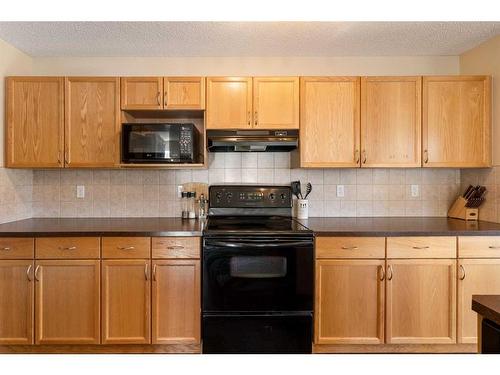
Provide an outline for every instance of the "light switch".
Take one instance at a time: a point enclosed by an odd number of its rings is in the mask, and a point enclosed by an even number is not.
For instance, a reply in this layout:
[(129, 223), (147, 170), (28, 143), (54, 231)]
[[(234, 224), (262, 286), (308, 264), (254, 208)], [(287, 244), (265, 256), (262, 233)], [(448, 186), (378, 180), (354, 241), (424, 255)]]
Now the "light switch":
[(337, 185), (337, 197), (344, 197), (345, 193), (344, 189), (344, 185)]
[(83, 185), (77, 185), (77, 193), (76, 191), (77, 198), (85, 198), (85, 186)]
[(411, 185), (411, 196), (414, 197), (419, 197), (419, 185)]

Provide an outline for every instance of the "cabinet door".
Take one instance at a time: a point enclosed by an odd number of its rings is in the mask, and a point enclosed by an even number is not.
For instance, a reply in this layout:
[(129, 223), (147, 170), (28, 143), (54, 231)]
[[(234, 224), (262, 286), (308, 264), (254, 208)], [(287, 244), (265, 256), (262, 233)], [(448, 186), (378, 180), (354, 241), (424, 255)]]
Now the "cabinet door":
[(66, 78), (65, 145), (66, 143), (65, 154), (66, 166), (73, 167), (114, 167), (119, 161), (120, 106), (119, 101), (119, 78), (108, 77), (72, 77)]
[(64, 79), (60, 77), (8, 77), (6, 82), (7, 86), (6, 99), (6, 167), (63, 167), (62, 158), (64, 139)]
[(121, 108), (125, 110), (157, 110), (163, 108), (162, 102), (163, 100), (163, 77), (122, 77), (120, 86), (121, 94)]
[(472, 300), (472, 295), (495, 295), (500, 294), (500, 259), (459, 259), (458, 280), (458, 343), (477, 343), (477, 313), (471, 310)]
[(142, 259), (137, 260), (112, 260), (102, 261), (103, 297), (103, 308), (102, 317), (103, 321), (102, 344), (150, 344), (150, 308), (151, 286), (149, 275), (150, 261)]
[(490, 91), (491, 81), (489, 76), (450, 76), (446, 77), (423, 77), (423, 167), (486, 167), (491, 166), (491, 141), (490, 137), (491, 117), (491, 96)]
[(22, 344), (24, 345), (33, 344), (33, 295), (33, 260), (0, 260), (0, 345)]
[(153, 282), (152, 291), (153, 311), (152, 315), (153, 339), (153, 344), (195, 344), (200, 343), (200, 260), (165, 260), (153, 262)]
[(315, 324), (315, 344), (378, 344), (384, 342), (384, 260), (316, 260), (316, 269)]
[(36, 304), (36, 344), (98, 344), (100, 335), (100, 265), (98, 260), (42, 260), (36, 262), (35, 272), (36, 288), (35, 298)]
[(301, 167), (358, 167), (360, 160), (360, 101), (359, 94), (360, 86), (358, 77), (302, 77), (301, 82), (301, 114), (300, 137), (300, 161)]
[(253, 121), (253, 126), (264, 129), (299, 129), (299, 77), (257, 77), (253, 79), (253, 108), (254, 112)]
[(387, 301), (386, 322), (386, 342), (396, 344), (450, 344), (456, 342), (456, 261), (452, 259), (408, 259), (404, 260), (387, 260), (387, 270), (386, 297)]
[(361, 82), (361, 133), (362, 167), (421, 167), (421, 77), (362, 77)]
[(201, 110), (205, 108), (205, 77), (164, 77), (164, 109)]
[(209, 77), (207, 80), (207, 100), (206, 119), (207, 129), (243, 129), (252, 127), (252, 79), (248, 77)]

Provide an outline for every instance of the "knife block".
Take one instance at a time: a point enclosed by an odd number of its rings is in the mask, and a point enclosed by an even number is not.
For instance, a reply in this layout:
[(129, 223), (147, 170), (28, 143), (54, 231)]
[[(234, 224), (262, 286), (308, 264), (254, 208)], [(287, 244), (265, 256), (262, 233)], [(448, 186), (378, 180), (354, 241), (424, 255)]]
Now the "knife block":
[(448, 217), (460, 219), (468, 221), (478, 221), (479, 208), (469, 208), (465, 207), (467, 200), (461, 196), (456, 200), (451, 207), (448, 212)]

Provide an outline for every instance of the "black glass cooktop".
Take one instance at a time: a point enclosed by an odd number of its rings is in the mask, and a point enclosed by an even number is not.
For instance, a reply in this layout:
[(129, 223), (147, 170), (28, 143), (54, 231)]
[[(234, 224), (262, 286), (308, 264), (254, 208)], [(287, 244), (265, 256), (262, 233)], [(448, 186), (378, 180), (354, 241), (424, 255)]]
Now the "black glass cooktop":
[(205, 229), (205, 232), (229, 232), (234, 233), (236, 232), (269, 234), (274, 233), (308, 233), (311, 231), (290, 217), (278, 216), (210, 216)]

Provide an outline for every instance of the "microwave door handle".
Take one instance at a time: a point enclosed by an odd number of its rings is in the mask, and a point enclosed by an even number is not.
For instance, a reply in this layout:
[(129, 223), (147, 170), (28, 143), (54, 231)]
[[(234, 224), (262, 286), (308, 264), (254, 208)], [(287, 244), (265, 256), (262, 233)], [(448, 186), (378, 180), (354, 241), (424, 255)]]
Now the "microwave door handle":
[(240, 242), (226, 242), (218, 241), (216, 242), (207, 242), (208, 246), (212, 245), (213, 246), (223, 247), (240, 248), (244, 247), (265, 248), (278, 248), (294, 246), (306, 245), (312, 243), (309, 241), (284, 242), (276, 243), (262, 243)]

